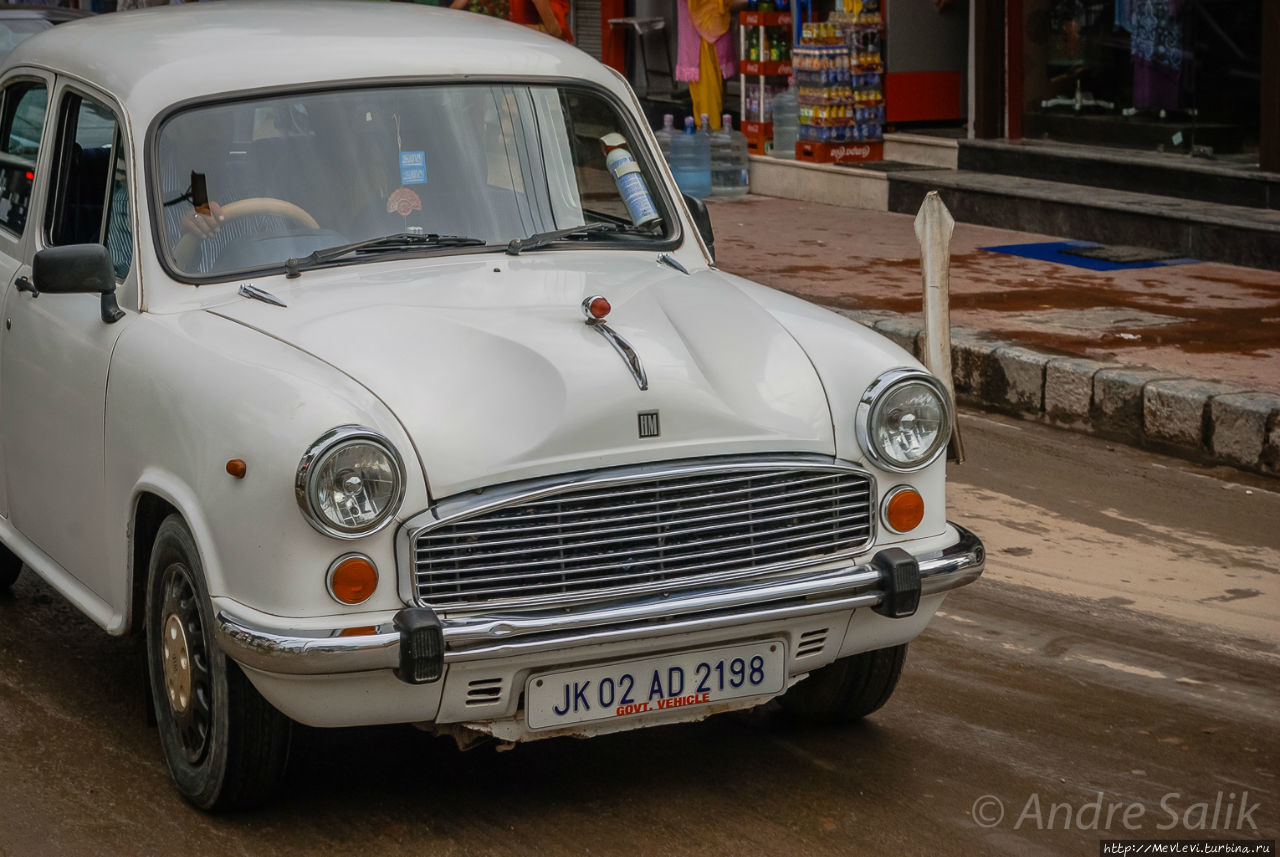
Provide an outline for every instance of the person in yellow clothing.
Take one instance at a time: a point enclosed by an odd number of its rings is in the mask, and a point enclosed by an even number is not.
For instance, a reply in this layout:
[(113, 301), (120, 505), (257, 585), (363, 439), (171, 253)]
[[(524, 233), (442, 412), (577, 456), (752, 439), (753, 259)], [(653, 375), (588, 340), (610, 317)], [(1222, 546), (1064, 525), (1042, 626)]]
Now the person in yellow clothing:
[(746, 5), (744, 0), (677, 0), (678, 30), (678, 50), (676, 79), (688, 82), (693, 103), (693, 112), (696, 118), (707, 113), (712, 129), (720, 129), (724, 90), (724, 78), (737, 74), (737, 63), (730, 35), (731, 12)]

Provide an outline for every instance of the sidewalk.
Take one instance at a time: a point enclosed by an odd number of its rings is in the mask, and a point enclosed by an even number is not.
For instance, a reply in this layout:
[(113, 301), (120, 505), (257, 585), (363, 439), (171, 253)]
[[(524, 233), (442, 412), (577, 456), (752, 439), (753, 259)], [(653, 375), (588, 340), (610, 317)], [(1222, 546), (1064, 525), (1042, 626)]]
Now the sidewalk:
[[(981, 247), (1051, 241), (1056, 237), (957, 223), (952, 242), (951, 299), (957, 397), (962, 401), (1201, 460), (1280, 475), (1280, 273), (1209, 262), (1102, 272), (985, 251)], [(733, 202), (711, 201), (718, 262), (723, 269), (840, 310), (919, 353), (921, 276), (912, 216), (756, 196)]]

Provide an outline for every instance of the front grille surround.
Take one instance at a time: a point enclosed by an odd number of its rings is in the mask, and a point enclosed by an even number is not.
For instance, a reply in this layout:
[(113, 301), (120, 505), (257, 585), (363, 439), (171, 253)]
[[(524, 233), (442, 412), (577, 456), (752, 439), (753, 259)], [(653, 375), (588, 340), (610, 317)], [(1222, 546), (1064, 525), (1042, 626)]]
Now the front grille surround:
[(494, 486), (446, 498), (406, 523), (398, 533), (397, 544), (404, 601), (454, 616), (561, 611), (647, 596), (678, 595), (726, 584), (780, 579), (862, 553), (874, 542), (876, 527), (876, 485), (870, 473), (849, 463), (818, 455), (768, 455), (698, 459), (584, 472)]

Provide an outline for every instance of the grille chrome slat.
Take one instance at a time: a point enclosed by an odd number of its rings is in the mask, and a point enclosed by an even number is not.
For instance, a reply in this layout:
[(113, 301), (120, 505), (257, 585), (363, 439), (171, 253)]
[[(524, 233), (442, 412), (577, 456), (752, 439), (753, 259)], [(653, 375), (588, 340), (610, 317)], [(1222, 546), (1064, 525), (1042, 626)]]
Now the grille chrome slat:
[[(475, 573), (517, 567), (527, 568), (532, 566), (563, 565), (572, 561), (573, 557), (555, 559), (539, 559), (516, 563), (503, 563), (483, 565), (466, 565), (459, 568), (460, 572)], [(670, 549), (665, 543), (631, 550), (615, 550), (608, 552), (594, 552), (588, 555), (592, 560), (606, 560), (616, 557), (624, 562), (637, 556), (663, 552)], [(754, 532), (753, 537), (767, 537), (800, 532), (827, 525), (824, 520), (810, 523)], [(741, 535), (732, 534), (715, 538), (686, 540), (679, 543), (680, 548), (697, 548), (741, 541)], [(483, 555), (474, 558), (482, 560), (513, 555), (511, 551), (501, 555)], [(796, 538), (770, 539), (771, 544), (785, 544), (796, 540)], [(825, 533), (819, 533), (798, 537), (806, 540)], [(587, 548), (609, 542), (601, 542), (581, 546)], [(696, 552), (695, 556), (705, 555)], [(575, 551), (579, 546), (572, 546)], [(713, 530), (719, 528), (705, 528)]]
[[(520, 571), (531, 564), (490, 566), (459, 569), (455, 572), (436, 573), (441, 580), (447, 580), (449, 574), (464, 576), (468, 585), (508, 580), (514, 583), (520, 583), (534, 577), (558, 576), (574, 583), (570, 576), (609, 570), (619, 570), (619, 565), (615, 561), (588, 565), (544, 569), (540, 571)], [(770, 555), (780, 553), (803, 554), (816, 544), (828, 548), (832, 547), (832, 540), (824, 533), (812, 533), (807, 535), (784, 540), (774, 540), (771, 545), (794, 545), (779, 551), (770, 551)], [(678, 561), (666, 559), (665, 563), (671, 565), (681, 565), (689, 562), (727, 554), (725, 550), (713, 550), (687, 553), (682, 553)], [(635, 559), (626, 566), (625, 574), (630, 577), (637, 568), (664, 562), (662, 555), (645, 559)], [(858, 544), (852, 537), (862, 535), (870, 528), (865, 525), (847, 528), (841, 532), (854, 544)], [(427, 571), (418, 573), (420, 582)], [(744, 556), (738, 556), (734, 561), (742, 562)], [(485, 574), (510, 570), (505, 574)], [(600, 559), (605, 557), (594, 556), (590, 559)], [(751, 558), (753, 554), (746, 554), (746, 558)]]
[[(689, 498), (678, 496), (658, 500), (652, 500), (641, 503), (628, 503), (612, 506), (591, 506), (591, 514), (610, 515), (625, 511), (663, 505), (675, 505), (687, 502)], [(550, 512), (517, 512), (504, 508), (508, 514), (500, 516), (494, 515), (492, 520), (504, 520), (519, 521), (523, 523), (543, 518), (559, 520), (564, 514), (563, 509)], [(727, 497), (744, 495), (750, 498), (756, 493), (748, 489), (710, 494), (705, 491), (695, 499), (710, 501), (718, 497)], [(772, 490), (784, 489), (796, 485), (812, 485), (815, 480), (811, 479), (800, 482), (780, 483), (766, 486)], [(453, 525), (462, 529), (474, 523), (483, 523), (491, 520), (488, 515), (473, 519), (458, 521)], [(520, 506), (521, 510), (531, 508), (551, 501), (535, 500)], [(574, 504), (585, 504), (594, 497), (574, 495)], [(629, 496), (653, 493), (650, 489), (645, 491), (637, 491), (627, 492)], [(602, 497), (617, 498), (619, 494), (595, 495), (594, 500)], [(832, 477), (824, 476), (823, 480), (830, 481)]]
[[(557, 544), (541, 547), (531, 545), (525, 550), (488, 551), (488, 547), (523, 544), (518, 538), (483, 543), (482, 550), (476, 550), (472, 543), (465, 541), (452, 544), (417, 549), (416, 556), (421, 561), (430, 561), (432, 552), (450, 551), (467, 559), (477, 558), (496, 559), (507, 556), (529, 556), (556, 550)], [(825, 510), (814, 510), (806, 512), (793, 512), (789, 514), (745, 519), (738, 517), (701, 516), (687, 523), (715, 521), (703, 526), (672, 528), (663, 531), (662, 536), (666, 539), (715, 530), (728, 529), (749, 524), (756, 525), (805, 518), (820, 514)], [(654, 532), (654, 526), (602, 529), (597, 533), (582, 531), (567, 534), (557, 542), (561, 546), (576, 550), (607, 544), (620, 544), (644, 540), (646, 535)], [(613, 539), (600, 539), (591, 537), (625, 531), (636, 534)], [(861, 508), (863, 504), (838, 504), (827, 511), (840, 511)], [(550, 536), (529, 540), (536, 543), (552, 541)], [(584, 542), (580, 537), (593, 539)]]
[(598, 474), (560, 486), (543, 481), (520, 496), (518, 485), (494, 490), (500, 500), (477, 500), (473, 512), (465, 502), (447, 501), (441, 505), (454, 513), (411, 533), (414, 591), (418, 602), (437, 608), (477, 609), (488, 604), (551, 606), (612, 598), (634, 592), (681, 592), (711, 581), (768, 575), (855, 554), (872, 540), (873, 528), (873, 487), (867, 475), (846, 465), (809, 459), (795, 465), (775, 457), (676, 463), (653, 475), (637, 469)]
[[(708, 479), (704, 476), (680, 476), (670, 477), (664, 480), (663, 490), (669, 492), (688, 490), (704, 492), (713, 487), (738, 483), (750, 483), (763, 478), (760, 473), (730, 474), (723, 478)], [(611, 499), (649, 493), (654, 489), (652, 485), (641, 482), (625, 484), (617, 488), (598, 490), (594, 488), (586, 489), (574, 493), (575, 500), (593, 501), (604, 498)], [(790, 484), (832, 479), (831, 474), (793, 473), (784, 478), (794, 479)], [(530, 506), (560, 502), (554, 497), (529, 500), (524, 506)]]
[[(554, 589), (564, 585), (565, 580), (551, 580), (547, 582), (539, 582), (534, 578), (559, 576), (557, 572), (550, 571), (525, 576), (514, 582), (519, 582), (518, 592), (523, 596), (541, 595), (538, 590), (549, 587)], [(467, 580), (468, 585), (505, 581), (508, 585), (495, 587), (468, 589), (468, 595), (487, 598), (502, 595), (509, 595), (513, 590), (511, 577), (497, 576), (488, 579)], [(772, 564), (814, 555), (813, 546), (800, 545), (791, 549), (759, 554), (753, 559), (767, 559)], [(647, 584), (670, 572), (671, 568), (662, 568), (651, 571), (642, 571), (629, 574), (627, 579), (629, 584)], [(740, 556), (711, 562), (696, 562), (695, 567), (700, 571), (717, 571), (737, 565), (742, 566), (744, 561)], [(591, 585), (616, 582), (617, 576), (604, 576), (576, 578), (567, 581), (576, 585)], [(615, 566), (601, 566), (594, 570), (611, 569)]]
[[(560, 524), (524, 526), (525, 518), (503, 519), (519, 523), (518, 530), (511, 526), (488, 530), (453, 532), (438, 535), (433, 532), (425, 533), (418, 542), (452, 539), (474, 539), (508, 535), (515, 530), (522, 534), (547, 532), (552, 535), (509, 540), (513, 543), (522, 543), (547, 538), (572, 538), (580, 532), (564, 531)], [(747, 512), (772, 511), (790, 508), (802, 508), (831, 499), (830, 490), (825, 488), (795, 493), (789, 496), (807, 496), (799, 502), (752, 508), (753, 500), (736, 501), (707, 507), (721, 510), (731, 507), (747, 506)], [(653, 521), (652, 513), (638, 513), (625, 516), (609, 515), (610, 522), (623, 522), (635, 520)], [(845, 491), (835, 496), (841, 501), (868, 498), (868, 491)], [(605, 530), (595, 529), (591, 533), (616, 532), (637, 528), (625, 527), (612, 527)], [(436, 546), (417, 547), (418, 553), (440, 549), (449, 549), (448, 545), (437, 548)], [(704, 515), (696, 520), (714, 520), (719, 515)], [(490, 540), (487, 544), (499, 544)]]

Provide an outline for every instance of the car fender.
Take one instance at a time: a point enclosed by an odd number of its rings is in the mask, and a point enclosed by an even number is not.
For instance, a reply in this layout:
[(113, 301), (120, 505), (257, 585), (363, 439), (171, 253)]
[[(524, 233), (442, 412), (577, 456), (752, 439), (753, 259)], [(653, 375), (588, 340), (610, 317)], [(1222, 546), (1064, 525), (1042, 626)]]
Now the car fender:
[[(139, 498), (150, 492), (183, 514), (199, 546), (211, 597), (230, 599), (267, 614), (297, 618), (396, 608), (400, 603), (393, 541), (398, 519), (370, 536), (349, 540), (335, 539), (312, 528), (300, 510), (294, 494), (294, 476), (304, 451), (336, 425), (362, 424), (386, 436), (405, 464), (405, 493), (399, 520), (428, 506), (427, 485), (410, 438), (386, 407), (363, 387), (338, 370), (287, 344), (210, 313), (195, 311), (166, 316), (145, 314), (116, 347), (109, 380), (105, 431), (107, 496), (113, 504), (108, 542), (111, 561), (106, 598), (119, 615), (129, 617), (131, 595), (148, 571), (135, 565), (133, 546)], [(338, 557), (354, 551), (368, 555), (381, 571), (377, 592), (359, 608), (343, 606), (329, 596), (325, 582), (328, 568)], [(226, 468), (232, 458), (246, 462), (245, 477), (236, 479)]]
[(925, 498), (925, 515), (920, 525), (909, 534), (899, 536), (882, 527), (876, 542), (877, 547), (943, 533), (946, 528), (945, 491), (945, 454), (923, 469), (908, 473), (889, 471), (870, 461), (857, 442), (856, 427), (858, 404), (870, 384), (883, 373), (896, 367), (929, 371), (909, 353), (887, 338), (843, 316), (793, 296), (742, 278), (726, 274), (742, 291), (770, 313), (792, 336), (809, 357), (823, 385), (831, 410), (837, 457), (864, 465), (876, 478), (878, 498), (883, 499), (892, 488), (901, 485), (913, 487)]

